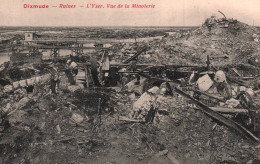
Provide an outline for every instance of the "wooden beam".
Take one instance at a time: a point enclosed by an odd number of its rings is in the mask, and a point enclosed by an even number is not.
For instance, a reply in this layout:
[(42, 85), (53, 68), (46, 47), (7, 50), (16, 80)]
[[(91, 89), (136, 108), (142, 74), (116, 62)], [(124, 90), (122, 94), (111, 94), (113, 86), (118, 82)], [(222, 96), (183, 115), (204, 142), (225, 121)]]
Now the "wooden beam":
[(237, 109), (225, 107), (208, 107), (211, 109), (217, 112), (226, 113), (248, 113), (248, 110), (246, 109)]

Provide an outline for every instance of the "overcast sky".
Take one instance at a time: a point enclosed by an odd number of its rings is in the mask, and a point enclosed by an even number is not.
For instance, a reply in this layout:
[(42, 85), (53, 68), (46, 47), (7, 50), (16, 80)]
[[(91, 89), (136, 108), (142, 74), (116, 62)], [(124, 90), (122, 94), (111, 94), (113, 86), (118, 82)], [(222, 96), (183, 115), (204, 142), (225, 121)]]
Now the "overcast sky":
[[(218, 10), (222, 11), (229, 18), (233, 18), (251, 25), (252, 25), (254, 21), (254, 25), (260, 26), (260, 0), (0, 0), (0, 26), (193, 26), (200, 25), (204, 22), (205, 18), (215, 15), (218, 17), (222, 17), (222, 15), (218, 13)], [(132, 4), (136, 3), (141, 4), (155, 4), (155, 9), (135, 9), (131, 8), (127, 9), (110, 9), (106, 8), (98, 9), (89, 9), (85, 8), (67, 9), (52, 8), (48, 9), (24, 9), (22, 4), (47, 4), (51, 6), (55, 5), (59, 6), (59, 4), (74, 4), (78, 6), (85, 5), (88, 3), (105, 4)]]

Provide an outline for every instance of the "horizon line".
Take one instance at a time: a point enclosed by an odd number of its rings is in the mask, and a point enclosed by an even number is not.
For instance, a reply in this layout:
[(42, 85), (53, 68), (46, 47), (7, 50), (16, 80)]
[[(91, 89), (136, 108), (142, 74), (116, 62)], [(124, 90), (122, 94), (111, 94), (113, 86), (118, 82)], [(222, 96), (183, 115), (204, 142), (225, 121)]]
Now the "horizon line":
[(63, 25), (59, 26), (54, 25), (52, 26), (37, 26), (39, 25), (34, 26), (20, 25), (0, 25), (0, 27), (199, 27), (202, 25), (186, 26), (181, 26), (175, 25), (177, 26), (170, 25), (164, 26), (160, 25), (156, 26), (152, 25), (148, 26), (150, 25), (145, 26), (133, 25), (134, 26), (126, 25), (122, 25), (116, 26), (112, 25), (108, 26), (104, 25), (106, 26), (95, 25), (97, 26), (88, 25), (90, 26), (80, 26), (82, 25), (78, 26), (61, 26)]

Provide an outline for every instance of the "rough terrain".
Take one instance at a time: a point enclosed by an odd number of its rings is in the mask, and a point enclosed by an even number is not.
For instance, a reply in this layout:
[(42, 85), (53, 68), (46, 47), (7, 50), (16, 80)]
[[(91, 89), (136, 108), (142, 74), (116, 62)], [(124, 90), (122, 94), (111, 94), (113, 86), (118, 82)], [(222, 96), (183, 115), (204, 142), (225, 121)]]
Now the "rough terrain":
[[(173, 91), (171, 95), (160, 93), (162, 89), (159, 84), (146, 83), (141, 93), (130, 89), (123, 90), (119, 84), (115, 87), (95, 87), (85, 88), (80, 84), (69, 86), (67, 77), (63, 74), (64, 61), (60, 60), (53, 62), (45, 61), (41, 64), (21, 65), (13, 65), (9, 62), (2, 64), (0, 75), (1, 80), (0, 133), (0, 163), (104, 163), (110, 164), (119, 163), (191, 163), (260, 163), (260, 147), (259, 142), (255, 142), (211, 119), (195, 107), (190, 101)], [(207, 54), (211, 59), (211, 64), (215, 67), (226, 70), (227, 75), (234, 75), (235, 73), (227, 69), (233, 65), (243, 64), (248, 65), (249, 58), (255, 61), (260, 58), (259, 51), (260, 46), (258, 41), (260, 34), (259, 29), (247, 25), (236, 20), (228, 19), (228, 28), (222, 23), (213, 23), (210, 30), (206, 21), (202, 27), (182, 29), (131, 29), (64, 29), (61, 33), (53, 29), (39, 29), (39, 38), (49, 39), (53, 37), (84, 38), (120, 38), (158, 36), (165, 35), (162, 39), (156, 39), (151, 41), (125, 44), (114, 44), (110, 52), (113, 61), (122, 61), (126, 59), (141, 46), (148, 46), (149, 50), (138, 58), (138, 63), (189, 65), (206, 66)], [(4, 87), (14, 82), (51, 73), (54, 66), (61, 72), (60, 84), (56, 94), (50, 92), (50, 78), (43, 79), (31, 88), (21, 86), (17, 89), (9, 89)], [(148, 99), (138, 100), (144, 103), (149, 102), (149, 98), (155, 98), (149, 105), (148, 113), (152, 104), (157, 110), (152, 121), (145, 122), (133, 116), (135, 104), (143, 93), (147, 94)], [(7, 48), (24, 33), (10, 29), (2, 29), (1, 38), (5, 38), (11, 34), (12, 38), (7, 43), (1, 42), (1, 47)], [(246, 68), (236, 68), (245, 76), (259, 76), (259, 70), (252, 66)], [(252, 80), (247, 83), (254, 91), (253, 101), (259, 104), (259, 82)], [(160, 87), (158, 93), (152, 93), (147, 90), (156, 86)], [(219, 103), (209, 99), (208, 105), (219, 105)], [(187, 86), (175, 83), (175, 85), (187, 90)], [(228, 114), (227, 117), (238, 118)], [(174, 34), (166, 35), (169, 31)], [(238, 84), (231, 84), (239, 88)], [(124, 122), (121, 118), (127, 118)], [(147, 32), (141, 34), (142, 30)]]

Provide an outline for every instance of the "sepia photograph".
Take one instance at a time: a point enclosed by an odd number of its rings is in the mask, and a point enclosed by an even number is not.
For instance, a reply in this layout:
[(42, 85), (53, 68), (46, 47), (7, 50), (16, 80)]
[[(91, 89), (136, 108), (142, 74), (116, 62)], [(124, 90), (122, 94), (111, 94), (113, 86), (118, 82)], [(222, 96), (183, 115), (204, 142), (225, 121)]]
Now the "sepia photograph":
[(0, 164), (7, 164), (260, 164), (260, 0), (88, 0), (1, 0), (0, 5)]

